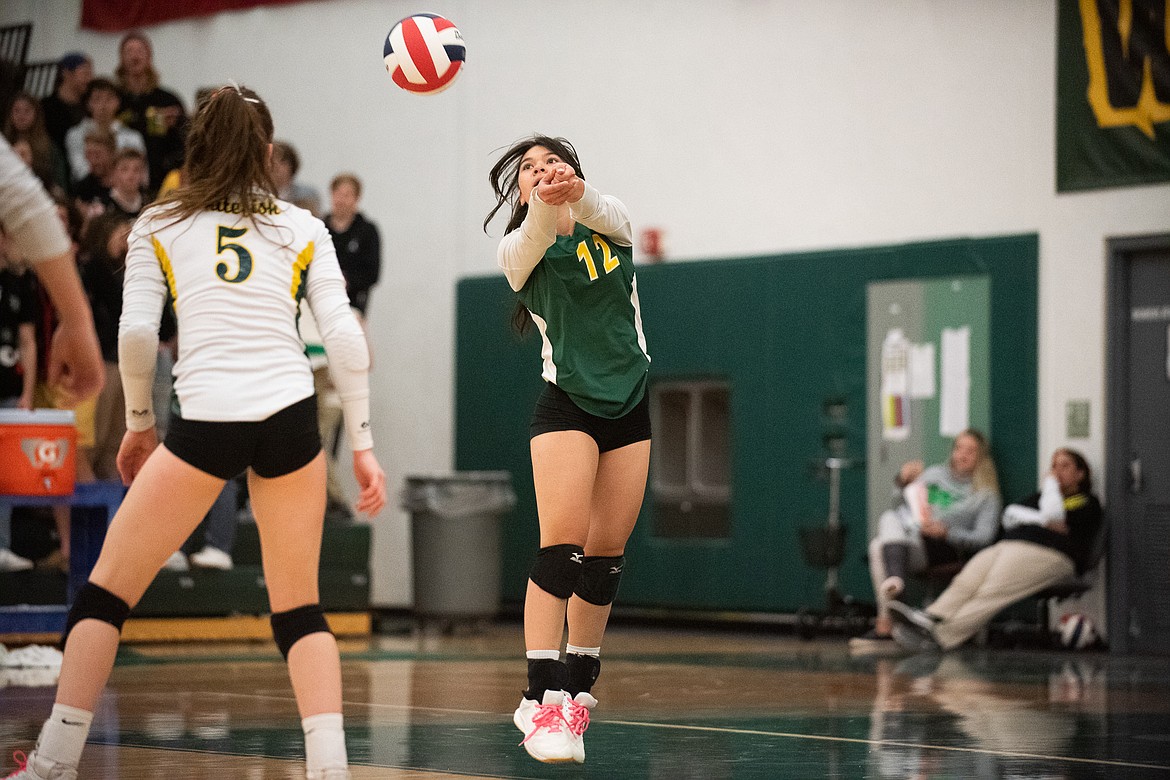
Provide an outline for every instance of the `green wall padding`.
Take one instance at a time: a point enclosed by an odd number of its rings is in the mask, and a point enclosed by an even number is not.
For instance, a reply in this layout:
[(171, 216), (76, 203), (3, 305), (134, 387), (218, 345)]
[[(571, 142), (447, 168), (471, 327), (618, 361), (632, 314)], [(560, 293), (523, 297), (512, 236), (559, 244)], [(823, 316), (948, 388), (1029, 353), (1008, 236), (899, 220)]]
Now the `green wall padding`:
[[(1007, 501), (1036, 489), (1037, 235), (915, 243), (895, 246), (640, 266), (637, 273), (653, 381), (715, 377), (730, 383), (732, 440), (732, 536), (726, 540), (653, 538), (648, 499), (626, 552), (628, 561), (619, 597), (621, 604), (685, 609), (788, 612), (824, 604), (825, 571), (806, 566), (797, 541), (797, 527), (824, 524), (828, 503), (827, 483), (814, 477), (810, 464), (825, 456), (822, 404), (827, 397), (843, 397), (849, 410), (845, 424), (851, 455), (866, 453), (866, 286), (870, 281), (987, 274), (991, 290), (991, 422), (993, 449)], [(461, 279), (457, 288), (456, 336), (455, 469), (511, 471), (518, 502), (502, 529), (501, 596), (505, 603), (521, 603), (538, 536), (527, 436), (528, 417), (541, 386), (538, 335), (518, 340), (507, 327), (514, 298), (502, 276)], [(872, 597), (866, 564), (866, 479), (860, 468), (843, 473), (841, 512), (849, 533), (840, 589), (865, 601)]]

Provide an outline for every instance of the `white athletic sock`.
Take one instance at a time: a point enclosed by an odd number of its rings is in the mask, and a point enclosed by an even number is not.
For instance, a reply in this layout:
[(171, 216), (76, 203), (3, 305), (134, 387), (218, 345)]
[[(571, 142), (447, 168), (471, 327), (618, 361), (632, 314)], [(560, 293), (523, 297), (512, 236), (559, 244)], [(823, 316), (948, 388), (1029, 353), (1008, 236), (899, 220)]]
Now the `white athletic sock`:
[(575, 654), (595, 657), (595, 658), (599, 657), (601, 648), (599, 647), (582, 647), (570, 644), (567, 644), (566, 649), (566, 654)]
[(560, 654), (559, 650), (530, 650), (526, 652), (526, 658), (529, 660), (560, 660)]
[(93, 713), (66, 705), (55, 704), (48, 719), (42, 727), (35, 751), (37, 769), (51, 769), (54, 764), (61, 764), (71, 768), (77, 768), (93, 718)]
[(310, 776), (319, 776), (327, 769), (345, 769), (348, 765), (343, 726), (343, 715), (339, 713), (324, 713), (305, 718), (301, 721), (305, 737), (306, 769)]

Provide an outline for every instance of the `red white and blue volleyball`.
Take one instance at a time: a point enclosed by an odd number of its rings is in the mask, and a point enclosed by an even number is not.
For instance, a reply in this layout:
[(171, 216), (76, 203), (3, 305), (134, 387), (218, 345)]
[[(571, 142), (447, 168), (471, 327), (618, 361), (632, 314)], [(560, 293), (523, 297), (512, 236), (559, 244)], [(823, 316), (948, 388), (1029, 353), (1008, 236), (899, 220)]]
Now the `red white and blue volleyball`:
[(394, 25), (384, 43), (384, 63), (395, 84), (403, 89), (416, 94), (435, 94), (449, 87), (461, 70), (465, 60), (465, 46), (462, 35), (451, 21), (439, 15), (423, 13), (406, 17)]

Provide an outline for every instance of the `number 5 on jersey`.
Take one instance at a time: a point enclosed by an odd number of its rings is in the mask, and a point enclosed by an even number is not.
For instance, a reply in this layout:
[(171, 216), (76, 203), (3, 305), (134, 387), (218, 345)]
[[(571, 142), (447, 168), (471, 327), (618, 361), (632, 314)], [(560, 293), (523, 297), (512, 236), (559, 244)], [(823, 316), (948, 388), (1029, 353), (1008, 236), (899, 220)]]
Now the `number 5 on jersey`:
[(237, 243), (227, 242), (223, 239), (236, 239), (241, 237), (247, 232), (248, 228), (230, 228), (222, 225), (218, 227), (216, 252), (217, 256), (229, 250), (237, 254), (238, 266), (235, 277), (229, 277), (229, 265), (221, 260), (216, 266), (216, 273), (219, 278), (230, 283), (239, 283), (248, 278), (252, 270), (252, 255), (245, 247)]
[[(604, 273), (609, 273), (620, 265), (620, 260), (612, 251), (609, 245), (603, 237), (595, 233), (592, 236), (594, 246), (602, 252), (603, 258), (602, 268)], [(599, 276), (596, 264), (588, 245), (588, 241), (582, 241), (577, 245), (576, 253), (579, 261), (584, 261), (587, 267), (589, 276), (591, 281), (597, 280)]]

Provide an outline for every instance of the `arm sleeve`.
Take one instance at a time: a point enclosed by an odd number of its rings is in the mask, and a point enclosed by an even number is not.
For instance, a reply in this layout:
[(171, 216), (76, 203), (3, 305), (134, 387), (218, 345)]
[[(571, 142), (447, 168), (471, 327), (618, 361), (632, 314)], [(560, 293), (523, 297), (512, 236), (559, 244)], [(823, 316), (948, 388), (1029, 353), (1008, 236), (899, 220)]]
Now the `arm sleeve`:
[(133, 431), (144, 431), (156, 425), (152, 401), (152, 392), (159, 342), (158, 331), (167, 289), (166, 282), (155, 251), (152, 236), (136, 226), (130, 237), (123, 291), (123, 306), (119, 323), (118, 353), (120, 370), (125, 398), (126, 429)]
[(72, 245), (56, 213), (56, 209), (39, 181), (12, 149), (6, 140), (0, 139), (0, 223), (18, 255), (32, 263), (60, 256), (68, 252)]
[(361, 326), (350, 308), (348, 295), (330, 234), (322, 223), (315, 245), (314, 256), (308, 272), (306, 297), (319, 329), (327, 358), (330, 375), (341, 399), (345, 425), (352, 449), (356, 451), (372, 449), (373, 441), (370, 425), (368, 373), (369, 365), (369, 349)]
[(497, 253), (498, 266), (503, 270), (512, 290), (517, 292), (521, 290), (532, 271), (541, 260), (545, 252), (556, 241), (556, 208), (541, 201), (534, 189), (530, 198), (528, 212), (519, 228), (505, 235), (501, 241)]
[[(955, 505), (942, 520), (948, 524), (947, 540), (967, 552), (974, 552), (992, 543), (998, 531), (1001, 502), (997, 494), (986, 490), (982, 490)], [(971, 523), (955, 522), (970, 517)]]
[(605, 196), (585, 181), (585, 193), (577, 203), (570, 205), (570, 213), (574, 220), (624, 246), (632, 246), (633, 240), (631, 227), (627, 208), (620, 200), (611, 196)]
[(1063, 521), (1065, 517), (1064, 500), (1058, 483), (1054, 476), (1048, 475), (1044, 480), (1039, 501), (1039, 511), (1043, 518), (1044, 522)]

